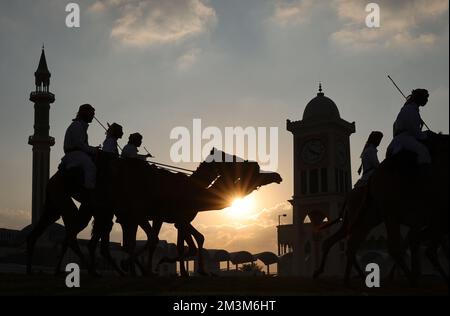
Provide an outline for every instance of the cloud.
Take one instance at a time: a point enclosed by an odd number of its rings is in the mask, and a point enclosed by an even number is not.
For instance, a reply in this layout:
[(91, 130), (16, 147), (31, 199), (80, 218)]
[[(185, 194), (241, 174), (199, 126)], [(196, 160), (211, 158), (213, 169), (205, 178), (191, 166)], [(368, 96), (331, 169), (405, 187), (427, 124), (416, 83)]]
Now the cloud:
[(197, 61), (201, 53), (201, 49), (195, 48), (189, 50), (178, 58), (176, 62), (176, 66), (179, 71), (184, 72), (189, 70)]
[(448, 31), (448, 27), (446, 19), (442, 19), (448, 11), (448, 0), (423, 0), (395, 1), (382, 0), (377, 2), (380, 7), (381, 24), (379, 28), (368, 28), (365, 23), (366, 14), (365, 7), (366, 3), (356, 0), (335, 0), (333, 4), (337, 13), (338, 18), (343, 24), (342, 28), (331, 34), (331, 41), (339, 47), (345, 50), (352, 51), (366, 51), (375, 50), (380, 48), (407, 49), (430, 48), (445, 38)]
[(304, 23), (308, 21), (312, 10), (316, 5), (316, 1), (310, 0), (293, 0), (295, 1), (278, 0), (275, 5), (275, 12), (271, 20), (279, 25), (285, 27), (293, 26)]
[(22, 229), (23, 228), (31, 223), (31, 213), (32, 212), (28, 211), (13, 209), (3, 209), (1, 210), (0, 211), (0, 221), (1, 225), (0, 228), (18, 229)]
[(288, 218), (287, 218), (286, 222), (292, 221), (291, 217), (292, 213), (292, 207), (289, 202), (285, 201), (278, 204), (270, 208), (265, 208), (260, 211), (251, 218), (251, 220), (256, 221), (260, 225), (267, 227), (271, 226), (278, 225), (278, 215), (286, 214)]
[(88, 12), (92, 12), (96, 13), (103, 12), (106, 10), (107, 6), (105, 5), (104, 1), (96, 1), (95, 3), (88, 7)]
[(210, 6), (206, 0), (97, 0), (94, 4), (89, 7), (88, 11), (93, 12), (103, 12), (107, 10), (112, 10), (117, 16), (115, 20), (110, 34), (112, 38), (117, 40), (121, 43), (130, 46), (144, 47), (159, 44), (168, 44), (177, 42), (203, 33), (215, 25), (216, 19), (216, 14), (214, 9)]
[(224, 249), (230, 252), (241, 251), (248, 251), (254, 254), (260, 252), (269, 251), (276, 252), (277, 246), (277, 232), (275, 226), (267, 226), (256, 224), (241, 226), (223, 225), (199, 226), (199, 230), (205, 235), (205, 248), (214, 249)]
[(327, 7), (321, 1), (301, 0), (278, 0), (273, 14), (272, 20), (285, 27), (294, 27), (312, 20), (319, 21), (325, 17), (330, 8), (338, 21), (337, 30), (330, 32), (330, 41), (340, 49), (351, 52), (376, 50), (381, 48), (404, 49), (425, 49), (444, 41), (448, 38), (448, 17), (448, 0), (404, 0), (400, 1), (382, 0), (376, 1), (380, 8), (381, 23), (380, 28), (367, 28), (365, 21), (368, 14), (365, 9), (368, 2), (357, 0), (332, 0)]

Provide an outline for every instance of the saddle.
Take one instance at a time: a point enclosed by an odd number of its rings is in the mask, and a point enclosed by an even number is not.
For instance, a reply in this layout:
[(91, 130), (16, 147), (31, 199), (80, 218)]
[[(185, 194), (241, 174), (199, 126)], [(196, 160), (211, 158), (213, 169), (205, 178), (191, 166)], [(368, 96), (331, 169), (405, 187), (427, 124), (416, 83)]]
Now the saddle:
[(417, 168), (417, 164), (416, 160), (417, 154), (413, 152), (405, 150), (402, 150), (388, 159), (392, 160), (393, 164), (394, 165), (396, 170), (398, 170), (403, 173), (403, 172), (407, 172)]
[(81, 201), (82, 197), (86, 194), (84, 187), (84, 175), (82, 167), (75, 167), (68, 169), (61, 169), (58, 171), (62, 174), (65, 187), (66, 187), (78, 201)]

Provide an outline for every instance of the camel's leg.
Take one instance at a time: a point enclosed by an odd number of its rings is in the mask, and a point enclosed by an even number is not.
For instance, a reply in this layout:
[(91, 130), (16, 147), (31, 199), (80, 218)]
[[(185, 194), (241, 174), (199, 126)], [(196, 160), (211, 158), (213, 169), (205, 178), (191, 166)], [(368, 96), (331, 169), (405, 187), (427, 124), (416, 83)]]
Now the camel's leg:
[(135, 251), (136, 265), (138, 266), (141, 271), (143, 275), (153, 274), (154, 273), (150, 269), (144, 268), (144, 264), (143, 264), (139, 261), (139, 257), (143, 252), (149, 248), (150, 242), (150, 235), (152, 231), (152, 227), (149, 222), (146, 220), (141, 222), (140, 222), (138, 226), (139, 226), (143, 229), (147, 236), (147, 241), (145, 245), (142, 249)]
[(407, 239), (411, 254), (411, 275), (413, 279), (414, 277), (414, 282), (417, 282), (421, 274), (421, 270), (420, 261), (421, 258), (420, 253), (420, 240), (423, 239), (419, 236), (424, 234), (425, 233), (420, 233), (414, 230), (409, 231)]
[(187, 230), (191, 230), (187, 226), (186, 230), (185, 241), (188, 247), (188, 251), (186, 255), (185, 253), (185, 256), (190, 257), (192, 257), (198, 254), (198, 250), (193, 237), (191, 233)]
[(445, 239), (441, 242), (441, 246), (444, 253), (447, 259), (448, 261), (449, 259), (449, 244), (448, 246), (449, 241), (448, 238), (442, 238)]
[(391, 268), (388, 275), (388, 280), (392, 282), (395, 278), (395, 275), (397, 268), (396, 264), (394, 263)]
[(32, 259), (35, 245), (38, 239), (49, 226), (57, 221), (60, 217), (56, 209), (48, 204), (46, 203), (44, 206), (44, 210), (36, 226), (32, 228), (31, 232), (29, 234), (26, 239), (27, 245), (27, 266), (26, 270), (27, 274), (32, 274)]
[(136, 274), (135, 266), (136, 260), (136, 255), (135, 251), (136, 245), (136, 236), (138, 225), (133, 223), (129, 223), (131, 224), (122, 224), (123, 236), (123, 246), (125, 251), (129, 254), (129, 258), (127, 262), (129, 263), (129, 265), (130, 273), (135, 276)]
[(323, 241), (322, 246), (322, 257), (320, 265), (318, 269), (314, 272), (313, 277), (314, 279), (319, 277), (324, 271), (326, 260), (329, 252), (333, 245), (340, 241), (341, 240), (346, 237), (347, 233), (347, 225), (343, 224), (335, 233)]
[(426, 255), (429, 260), (432, 264), (433, 266), (436, 270), (438, 272), (448, 285), (449, 285), (449, 277), (444, 270), (441, 265), (437, 254), (439, 243), (436, 243), (434, 239), (433, 241), (427, 248), (425, 252)]
[(55, 274), (57, 275), (61, 273), (61, 266), (66, 252), (69, 247), (70, 247), (79, 258), (82, 266), (90, 267), (84, 255), (79, 246), (77, 239), (76, 239), (65, 237), (64, 242), (63, 240), (62, 246), (55, 269)]
[(197, 252), (198, 250), (192, 235), (188, 232), (189, 227), (186, 227), (185, 241), (187, 244), (188, 248), (187, 253), (183, 254), (185, 258), (186, 256), (188, 261), (190, 258), (195, 256), (199, 252)]
[[(77, 221), (78, 209), (70, 197), (66, 197), (64, 201), (64, 205), (60, 206), (63, 210), (62, 217), (65, 227), (65, 237), (62, 243), (60, 252), (58, 256), (57, 263), (55, 269), (55, 275), (61, 274), (61, 266), (65, 255), (69, 246), (69, 242), (70, 238), (74, 238), (76, 240), (76, 233), (74, 237), (71, 236), (75, 233), (73, 231)], [(83, 259), (84, 255), (81, 255), (80, 260), (84, 263)]]
[(180, 274), (183, 278), (188, 276), (184, 262), (184, 244), (186, 233), (186, 226), (182, 225), (181, 225), (176, 228), (178, 228), (177, 243), (177, 247), (179, 259), (180, 269)]
[[(418, 231), (410, 230), (406, 239), (406, 246), (410, 247), (411, 255), (411, 260), (412, 272), (416, 280), (420, 274), (420, 266), (419, 268), (420, 263), (418, 262), (420, 259), (419, 246), (420, 248), (420, 237)], [(387, 279), (391, 282), (393, 282), (395, 278), (395, 275), (398, 269), (397, 264), (394, 262), (389, 272)]]
[(104, 224), (99, 222), (101, 221), (97, 219), (94, 219), (93, 227), (92, 230), (91, 234), (91, 238), (88, 244), (89, 257), (90, 259), (89, 266), (91, 270), (94, 270), (96, 266), (96, 251), (98, 243), (102, 237), (103, 233), (102, 231), (103, 227), (100, 227)]
[(141, 227), (146, 233), (148, 240), (148, 255), (147, 270), (150, 276), (154, 274), (153, 269), (153, 255), (159, 241), (158, 237), (160, 230), (162, 226), (162, 221), (154, 220), (153, 223), (153, 228), (147, 220)]
[(387, 232), (388, 250), (398, 268), (400, 268), (404, 273), (411, 285), (413, 286), (415, 285), (415, 281), (412, 275), (410, 270), (405, 262), (401, 245), (401, 239), (400, 228), (398, 224), (394, 223), (390, 220), (386, 220), (385, 223)]
[(78, 243), (77, 238), (78, 233), (88, 226), (89, 222), (92, 217), (90, 211), (82, 204), (78, 210), (75, 205), (70, 198), (67, 202), (67, 208), (65, 208), (65, 212), (63, 214), (63, 220), (65, 224), (66, 231), (66, 235), (56, 269), (56, 271), (60, 271), (62, 261), (66, 251), (69, 246), (79, 258), (82, 265), (87, 267), (90, 274), (97, 275), (94, 268), (94, 271), (91, 268), (80, 248)]
[[(95, 212), (90, 212), (84, 209), (83, 210), (83, 216), (85, 216), (87, 221), (88, 216), (93, 215), (94, 219), (91, 232), (91, 238), (88, 244), (89, 255), (90, 259), (89, 266), (91, 270), (95, 271), (96, 265), (96, 254), (97, 246), (100, 240), (102, 240), (101, 249), (101, 255), (112, 265), (114, 269), (116, 269), (116, 265), (109, 252), (109, 235), (112, 229), (113, 223), (113, 218), (114, 214), (110, 207), (103, 206), (97, 205)], [(85, 202), (82, 206), (87, 205)], [(119, 274), (120, 274), (120, 269), (118, 270)]]
[(361, 267), (360, 264), (356, 258), (356, 254), (353, 261), (353, 266), (357, 272), (360, 279), (364, 281), (366, 277), (365, 273)]
[(195, 249), (195, 245), (190, 234), (188, 233), (186, 225), (177, 224), (176, 227), (178, 232), (177, 237), (177, 248), (178, 256), (174, 258), (165, 257), (160, 260), (157, 266), (163, 263), (173, 263), (179, 261), (180, 263), (180, 275), (184, 277), (188, 275), (184, 262), (185, 253), (184, 252), (184, 241), (187, 241), (190, 245), (192, 250), (192, 245)]
[(129, 238), (128, 248), (129, 250), (128, 251), (130, 255), (130, 273), (134, 276), (136, 276), (136, 272), (135, 265), (137, 263), (136, 248), (136, 237), (138, 225), (132, 224), (134, 225), (131, 225), (128, 238)]
[(197, 272), (201, 275), (208, 275), (205, 269), (204, 262), (203, 253), (203, 249), (204, 241), (205, 239), (203, 234), (202, 234), (190, 224), (188, 225), (190, 235), (194, 237), (197, 243), (198, 247), (198, 270)]
[(55, 268), (54, 274), (57, 275), (61, 274), (62, 272), (61, 267), (63, 260), (68, 248), (68, 242), (67, 238), (64, 238), (63, 242), (61, 243), (61, 247), (60, 251), (58, 255), (57, 262)]
[(96, 265), (95, 262), (96, 258), (95, 254), (97, 247), (98, 243), (101, 238), (101, 243), (100, 252), (102, 256), (113, 268), (117, 272), (121, 275), (123, 275), (123, 273), (120, 269), (115, 261), (112, 257), (109, 250), (110, 233), (112, 229), (113, 225), (113, 212), (104, 209), (101, 213), (96, 215), (94, 221), (90, 240), (88, 246), (90, 257), (90, 266), (93, 271)]
[(147, 241), (143, 248), (137, 250), (136, 253), (137, 256), (139, 256), (147, 250), (149, 249), (151, 242), (151, 237), (153, 229), (151, 224), (146, 220), (143, 221), (139, 223), (139, 225), (143, 230), (146, 234), (147, 238)]
[[(186, 255), (184, 252), (184, 243), (183, 246), (183, 257), (186, 256), (194, 256), (198, 254), (197, 249), (197, 247), (192, 236), (186, 229), (183, 244), (185, 240), (188, 245), (188, 252)], [(177, 256), (172, 258), (168, 257), (165, 257), (161, 258), (157, 265), (157, 269), (158, 268), (160, 264), (167, 263), (175, 263), (180, 260), (180, 255)], [(180, 234), (180, 233), (177, 226), (178, 233)]]
[[(106, 222), (104, 227), (102, 227), (101, 236), (100, 254), (110, 263), (113, 268), (120, 276), (124, 276), (123, 272), (119, 267), (117, 263), (113, 258), (111, 255), (110, 250), (110, 233), (112, 229), (113, 225), (112, 219), (111, 217), (107, 224)], [(94, 223), (94, 228), (95, 226), (95, 221)]]
[(354, 261), (356, 260), (356, 249), (359, 247), (356, 245), (351, 241), (353, 239), (349, 239), (347, 243), (346, 259), (346, 263), (344, 277), (344, 283), (347, 287), (349, 285), (350, 277), (353, 265), (354, 265)]
[(344, 284), (348, 285), (350, 280), (351, 271), (352, 267), (355, 267), (360, 277), (363, 279), (365, 278), (365, 274), (360, 267), (356, 259), (356, 254), (361, 244), (365, 239), (370, 230), (367, 225), (361, 224), (357, 229), (355, 228), (353, 232), (350, 236), (347, 242), (347, 247), (346, 254), (347, 260), (344, 277)]

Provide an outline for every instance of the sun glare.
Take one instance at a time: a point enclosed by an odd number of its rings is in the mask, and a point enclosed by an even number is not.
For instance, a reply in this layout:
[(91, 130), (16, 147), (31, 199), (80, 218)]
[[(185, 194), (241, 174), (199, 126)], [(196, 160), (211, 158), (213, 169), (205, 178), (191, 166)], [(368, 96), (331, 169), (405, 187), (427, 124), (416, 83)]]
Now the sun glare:
[(243, 198), (237, 198), (233, 201), (231, 206), (230, 207), (226, 209), (226, 213), (229, 215), (233, 217), (240, 217), (250, 214), (253, 209), (255, 205), (253, 197), (249, 196), (247, 196)]

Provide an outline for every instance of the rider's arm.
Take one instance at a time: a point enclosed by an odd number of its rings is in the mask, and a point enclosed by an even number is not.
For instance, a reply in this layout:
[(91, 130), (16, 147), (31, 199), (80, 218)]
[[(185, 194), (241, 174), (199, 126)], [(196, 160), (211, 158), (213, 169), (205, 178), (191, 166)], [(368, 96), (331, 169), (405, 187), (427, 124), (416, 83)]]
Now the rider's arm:
[(137, 158), (141, 160), (145, 160), (144, 161), (149, 157), (149, 155), (145, 155), (137, 154)]
[(426, 138), (426, 134), (422, 132), (423, 121), (422, 120), (418, 109), (411, 107), (407, 113), (406, 127), (409, 133), (417, 139), (422, 139)]
[(374, 148), (370, 148), (367, 153), (367, 154), (365, 158), (367, 159), (367, 163), (370, 167), (371, 168), (377, 168), (379, 164), (379, 162), (377, 154), (377, 150)]

